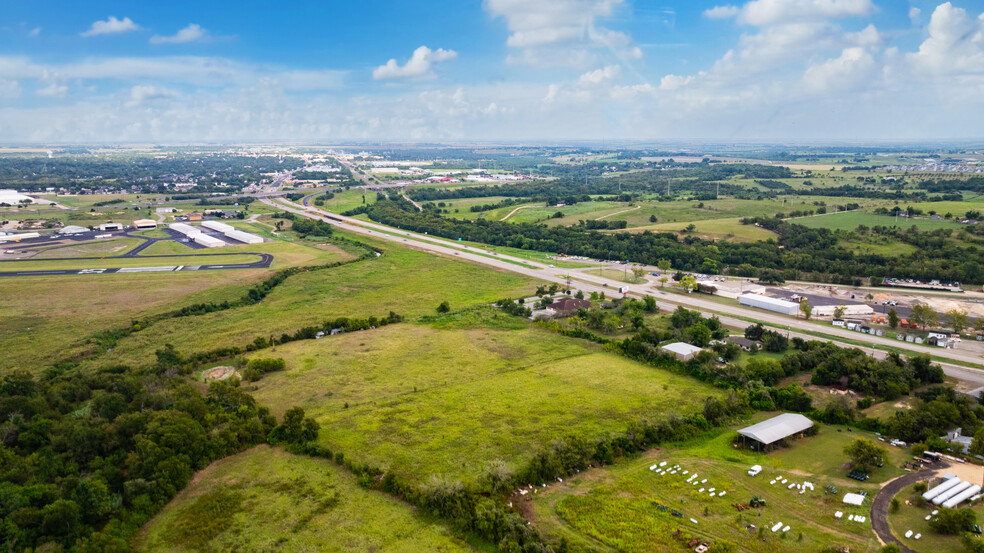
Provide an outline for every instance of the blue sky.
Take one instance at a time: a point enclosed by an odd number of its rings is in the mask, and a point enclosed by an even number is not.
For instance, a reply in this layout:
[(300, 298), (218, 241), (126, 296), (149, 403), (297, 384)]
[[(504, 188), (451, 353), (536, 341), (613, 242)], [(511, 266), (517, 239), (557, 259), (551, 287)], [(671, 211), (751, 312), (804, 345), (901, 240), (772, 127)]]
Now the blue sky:
[(357, 2), (182, 1), (158, 2), (18, 2), (2, 0), (0, 26), (0, 142), (52, 142), (337, 141), (354, 140), (423, 141), (650, 140), (819, 140), (980, 138), (984, 98), (984, 1), (824, 0), (673, 1), (623, 0), (513, 0), (400, 2), (377, 0)]

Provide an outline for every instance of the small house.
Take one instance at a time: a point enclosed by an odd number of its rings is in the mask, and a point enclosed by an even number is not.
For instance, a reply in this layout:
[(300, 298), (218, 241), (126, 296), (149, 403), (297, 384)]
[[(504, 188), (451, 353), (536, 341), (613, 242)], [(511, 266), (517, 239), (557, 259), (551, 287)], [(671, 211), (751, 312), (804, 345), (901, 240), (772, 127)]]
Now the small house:
[(592, 306), (591, 302), (583, 299), (565, 297), (556, 300), (548, 307), (556, 312), (558, 316), (564, 317), (572, 315), (580, 309), (587, 309)]
[(734, 344), (741, 348), (742, 350), (747, 352), (751, 350), (752, 346), (758, 343), (742, 336), (728, 336), (725, 340), (725, 342)]
[(836, 318), (832, 321), (832, 326), (842, 327), (842, 328), (846, 327), (846, 323), (844, 319)]

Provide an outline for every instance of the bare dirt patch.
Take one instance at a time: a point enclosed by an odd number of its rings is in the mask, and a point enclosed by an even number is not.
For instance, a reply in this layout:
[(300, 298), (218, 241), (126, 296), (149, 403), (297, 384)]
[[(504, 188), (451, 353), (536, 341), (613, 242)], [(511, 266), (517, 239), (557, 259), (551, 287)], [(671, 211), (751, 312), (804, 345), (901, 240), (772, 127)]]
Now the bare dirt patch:
[(202, 373), (203, 380), (207, 382), (219, 381), (227, 379), (234, 375), (238, 377), (239, 376), (235, 368), (230, 366), (219, 366), (207, 370)]

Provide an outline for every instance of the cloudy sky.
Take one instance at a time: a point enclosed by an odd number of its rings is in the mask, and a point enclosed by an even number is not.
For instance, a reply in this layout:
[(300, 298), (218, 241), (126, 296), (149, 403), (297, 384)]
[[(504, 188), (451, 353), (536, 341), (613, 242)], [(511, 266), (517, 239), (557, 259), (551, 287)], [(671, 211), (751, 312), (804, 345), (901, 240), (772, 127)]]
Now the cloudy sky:
[(559, 0), (297, 1), (239, 0), (235, 2), (29, 1), (0, 0), (0, 142), (157, 142), (289, 140), (308, 141), (378, 140), (415, 142), (577, 140), (902, 140), (980, 138), (984, 132), (984, 0), (759, 0), (727, 2), (698, 0)]

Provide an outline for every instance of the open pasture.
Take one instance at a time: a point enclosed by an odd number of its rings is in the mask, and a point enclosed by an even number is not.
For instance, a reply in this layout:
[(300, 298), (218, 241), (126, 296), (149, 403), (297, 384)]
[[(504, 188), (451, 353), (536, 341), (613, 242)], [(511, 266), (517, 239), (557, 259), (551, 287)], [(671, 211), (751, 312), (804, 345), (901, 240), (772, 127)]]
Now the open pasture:
[(164, 321), (122, 340), (113, 351), (103, 357), (105, 361), (142, 364), (152, 362), (154, 352), (163, 343), (173, 343), (183, 354), (230, 346), (243, 346), (260, 336), (276, 336), (339, 317), (356, 317), (381, 316), (393, 311), (409, 318), (430, 313), (443, 301), (448, 301), (453, 308), (492, 302), (503, 297), (517, 297), (532, 293), (536, 285), (533, 279), (407, 249), (389, 244), (376, 243), (384, 252), (382, 256), (330, 269), (303, 273), (292, 276), (275, 289), (260, 303), (234, 310), (206, 314), (189, 319)]
[(788, 222), (812, 228), (827, 228), (833, 230), (853, 230), (862, 225), (870, 227), (879, 226), (890, 227), (894, 226), (906, 229), (914, 226), (921, 231), (927, 231), (939, 229), (958, 229), (962, 226), (959, 223), (943, 219), (935, 220), (928, 217), (913, 218), (895, 217), (884, 215), (879, 215), (863, 211), (852, 211), (848, 212), (835, 213), (792, 219)]
[[(721, 392), (686, 377), (674, 375), (604, 352), (600, 346), (556, 335), (492, 310), (482, 316), (468, 315), (468, 323), (437, 326), (406, 324), (279, 346), (275, 355), (285, 357), (287, 372), (269, 374), (260, 381), (254, 396), (278, 414), (298, 404), (322, 423), (321, 440), (332, 449), (360, 462), (365, 461), (419, 481), (438, 473), (469, 481), (476, 481), (490, 462), (499, 460), (515, 471), (552, 440), (574, 434), (593, 439), (610, 432), (623, 432), (630, 422), (644, 419), (659, 420), (672, 413), (685, 415), (701, 409), (705, 398)], [(265, 350), (254, 355), (268, 357), (275, 354)]]
[(443, 526), (426, 520), (417, 515), (412, 507), (383, 493), (360, 488), (355, 477), (323, 460), (291, 455), (279, 449), (259, 446), (236, 455), (217, 461), (195, 475), (190, 484), (135, 536), (130, 545), (137, 552), (168, 551), (174, 552), (223, 551), (255, 552), (274, 551), (329, 551), (338, 553), (374, 551), (407, 552), (428, 551), (454, 553), (474, 550)]
[[(588, 470), (522, 499), (524, 508), (543, 532), (557, 540), (564, 536), (575, 550), (641, 552), (680, 547), (671, 534), (677, 529), (707, 541), (728, 540), (744, 551), (813, 551), (835, 543), (849, 546), (852, 551), (877, 551), (878, 544), (871, 529), (870, 500), (859, 508), (842, 503), (843, 493), (864, 491), (872, 498), (880, 482), (902, 473), (897, 467), (907, 458), (905, 451), (890, 448), (886, 467), (875, 472), (866, 484), (845, 478), (843, 448), (857, 437), (874, 438), (871, 434), (823, 426), (815, 437), (793, 441), (789, 447), (765, 454), (732, 448), (733, 428), (691, 442), (653, 449), (636, 459), (601, 469)], [(664, 462), (682, 467), (676, 475), (659, 475), (649, 467)], [(768, 506), (739, 511), (734, 503), (749, 504), (753, 495), (765, 500)], [(814, 490), (802, 493), (788, 485), (812, 482)], [(745, 473), (752, 464), (763, 465), (763, 471), (754, 478)], [(683, 513), (683, 519), (658, 509), (654, 502)], [(847, 520), (851, 513), (868, 517), (864, 523)], [(692, 472), (707, 483), (686, 483)], [(725, 489), (726, 497), (710, 497), (710, 487), (717, 493)], [(827, 484), (837, 487), (837, 495), (825, 493)], [(770, 530), (781, 521), (780, 532)], [(765, 414), (757, 414), (755, 420), (765, 418)], [(782, 527), (790, 527), (783, 537)], [(833, 516), (839, 510), (843, 518)]]

